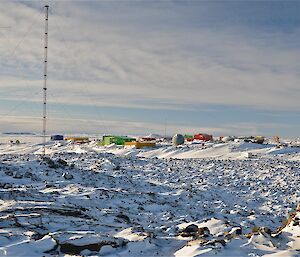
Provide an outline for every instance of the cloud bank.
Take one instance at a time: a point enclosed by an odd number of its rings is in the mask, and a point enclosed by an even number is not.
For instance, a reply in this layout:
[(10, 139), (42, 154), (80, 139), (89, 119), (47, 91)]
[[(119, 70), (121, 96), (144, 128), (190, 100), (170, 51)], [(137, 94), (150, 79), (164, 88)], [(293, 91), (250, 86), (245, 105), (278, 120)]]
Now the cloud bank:
[[(155, 2), (103, 2), (53, 2), (50, 6), (49, 31), (49, 103), (106, 106), (125, 108), (167, 110), (196, 110), (204, 105), (244, 106), (259, 110), (277, 110), (294, 111), (300, 109), (300, 58), (299, 53), (300, 23), (294, 10), (298, 8), (298, 3), (266, 5), (248, 3), (244, 5), (239, 3), (228, 5), (198, 1), (176, 2), (171, 1)], [(43, 14), (41, 4), (36, 2), (3, 2), (0, 7), (0, 24), (11, 29), (0, 29), (0, 58), (1, 73), (0, 82), (1, 98), (7, 100), (25, 99), (34, 102), (40, 101), (43, 54)], [(234, 122), (239, 123), (238, 117)]]

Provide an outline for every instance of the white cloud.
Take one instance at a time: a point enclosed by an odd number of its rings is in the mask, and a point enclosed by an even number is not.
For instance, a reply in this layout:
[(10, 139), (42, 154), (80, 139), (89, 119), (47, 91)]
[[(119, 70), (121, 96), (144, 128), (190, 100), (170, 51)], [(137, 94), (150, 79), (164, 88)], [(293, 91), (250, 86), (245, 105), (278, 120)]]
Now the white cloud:
[[(187, 14), (192, 14), (188, 6), (184, 8), (182, 14), (173, 9), (158, 8), (159, 3), (147, 4), (149, 8), (143, 7), (143, 3), (129, 6), (113, 3), (98, 3), (102, 8), (94, 8), (81, 2), (55, 2), (50, 8), (49, 27), (49, 101), (70, 104), (159, 109), (182, 109), (201, 104), (242, 105), (263, 108), (299, 110), (300, 58), (297, 48), (284, 48), (284, 41), (300, 39), (299, 29), (288, 34), (260, 33), (255, 34), (241, 30), (241, 27), (227, 28), (211, 28), (207, 26), (194, 26), (193, 21), (189, 23)], [(43, 56), (43, 15), (40, 11), (39, 3), (32, 3), (35, 8), (16, 2), (3, 2), (0, 7), (0, 24), (12, 27), (8, 30), (0, 30), (0, 64), (2, 72), (0, 86), (2, 99), (26, 99), (30, 101), (39, 101), (39, 91), (42, 86)], [(22, 37), (32, 23), (32, 28), (24, 39)], [(201, 10), (203, 14), (207, 11), (204, 6)], [(173, 3), (169, 2), (165, 5), (171, 7)], [(20, 42), (18, 49), (14, 47)]]
[[(250, 123), (222, 124), (218, 127), (195, 126), (191, 124), (173, 123), (163, 123), (131, 121), (107, 120), (99, 120), (79, 118), (64, 118), (50, 117), (47, 123), (49, 129), (47, 133), (63, 133), (70, 134), (89, 133), (98, 135), (107, 134), (140, 135), (146, 135), (150, 133), (155, 133), (164, 135), (166, 131), (166, 135), (172, 135), (176, 133), (188, 134), (203, 133), (211, 133), (216, 137), (218, 136), (231, 135), (240, 135), (244, 136), (249, 135), (263, 135), (266, 129), (272, 128), (279, 125), (278, 124), (268, 123)], [(42, 125), (40, 117), (8, 115), (0, 117), (0, 121), (2, 125), (2, 131), (9, 132), (33, 132), (40, 133)], [(292, 127), (287, 124), (281, 124), (280, 127), (284, 129), (288, 129)], [(272, 134), (267, 135), (272, 137)]]

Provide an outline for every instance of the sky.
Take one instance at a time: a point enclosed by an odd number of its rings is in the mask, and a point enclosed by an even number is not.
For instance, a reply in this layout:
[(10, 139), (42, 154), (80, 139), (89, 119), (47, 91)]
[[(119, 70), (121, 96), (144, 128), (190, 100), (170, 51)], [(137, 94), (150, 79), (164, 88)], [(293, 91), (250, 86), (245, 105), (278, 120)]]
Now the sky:
[(4, 1), (0, 4), (0, 132), (42, 132), (43, 49), (44, 41), (44, 5), (49, 3), (48, 83), (47, 97), (48, 133), (58, 133), (129, 134), (134, 135), (154, 133), (171, 135), (175, 133), (193, 134), (202, 132), (216, 135), (255, 135), (300, 137), (300, 1), (177, 1), (173, 0), (151, 1)]

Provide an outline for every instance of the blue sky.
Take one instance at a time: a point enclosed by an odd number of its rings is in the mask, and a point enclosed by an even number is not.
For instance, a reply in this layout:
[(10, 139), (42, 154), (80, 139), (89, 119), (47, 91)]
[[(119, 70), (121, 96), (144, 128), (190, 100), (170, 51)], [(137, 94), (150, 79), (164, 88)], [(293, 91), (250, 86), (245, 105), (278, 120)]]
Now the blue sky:
[[(205, 132), (217, 135), (263, 135), (299, 136), (300, 126), (300, 30), (300, 1), (71, 1), (51, 1), (49, 23), (49, 68), (48, 95), (49, 133), (107, 133), (130, 134), (167, 133), (186, 133)], [(0, 100), (1, 131), (32, 131), (37, 132), (41, 131), (43, 54), (43, 3), (34, 1), (15, 2), (3, 1), (0, 8)]]

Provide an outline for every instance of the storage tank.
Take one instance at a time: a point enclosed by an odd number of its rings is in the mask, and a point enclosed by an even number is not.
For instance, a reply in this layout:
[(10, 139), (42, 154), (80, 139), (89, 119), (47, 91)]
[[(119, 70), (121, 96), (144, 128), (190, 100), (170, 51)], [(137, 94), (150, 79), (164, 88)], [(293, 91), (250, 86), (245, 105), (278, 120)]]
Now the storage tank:
[(172, 142), (174, 146), (180, 145), (184, 144), (184, 136), (180, 134), (175, 134), (172, 139)]
[(265, 139), (263, 136), (256, 136), (254, 139), (254, 143), (263, 144)]

